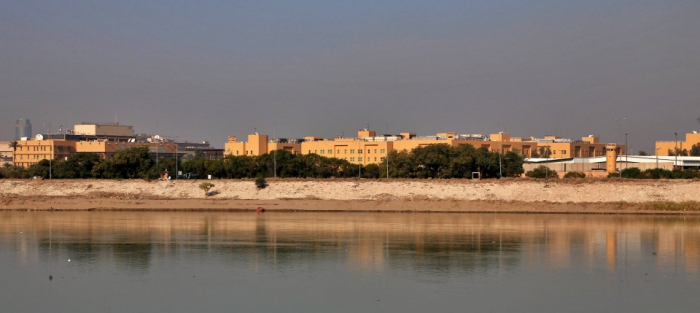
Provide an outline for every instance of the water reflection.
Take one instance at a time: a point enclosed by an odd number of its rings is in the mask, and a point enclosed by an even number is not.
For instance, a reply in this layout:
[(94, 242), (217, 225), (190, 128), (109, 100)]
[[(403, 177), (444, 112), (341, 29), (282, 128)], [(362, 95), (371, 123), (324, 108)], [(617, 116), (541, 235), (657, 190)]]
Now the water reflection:
[(80, 212), (0, 212), (0, 250), (13, 251), (17, 263), (45, 263), (69, 258), (87, 268), (111, 262), (128, 274), (141, 275), (157, 264), (191, 255), (213, 256), (232, 262), (245, 262), (253, 269), (268, 265), (280, 270), (306, 262), (342, 262), (358, 272), (379, 272), (404, 268), (439, 276), (457, 272), (468, 273), (506, 272), (516, 267), (544, 267), (552, 269), (578, 267), (614, 271), (622, 265), (650, 262), (661, 271), (696, 273), (700, 270), (700, 217), (640, 216), (540, 215), (322, 213), (270, 213), (260, 214), (238, 213)]

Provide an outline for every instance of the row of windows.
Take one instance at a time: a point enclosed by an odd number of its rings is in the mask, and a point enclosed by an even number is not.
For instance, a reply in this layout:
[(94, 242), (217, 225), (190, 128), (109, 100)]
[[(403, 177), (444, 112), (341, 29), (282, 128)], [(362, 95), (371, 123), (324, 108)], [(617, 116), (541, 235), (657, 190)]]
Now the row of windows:
[[(26, 149), (27, 147), (26, 151), (52, 151), (52, 146), (27, 146)], [(17, 149), (17, 151), (23, 151), (23, 147), (22, 146), (18, 146)], [(58, 149), (61, 150), (62, 150), (63, 147), (59, 146)]]
[[(49, 159), (50, 156), (48, 155), (40, 155), (34, 154), (32, 155), (17, 155), (16, 159), (23, 160), (25, 159), (30, 160)], [(26, 156), (26, 158), (24, 157)]]
[[(333, 154), (333, 149), (322, 149), (320, 150), (314, 150), (313, 149), (313, 153), (318, 154), (324, 155), (325, 154)], [(367, 149), (367, 154), (375, 153), (382, 153), (382, 154), (386, 152), (386, 149), (373, 149), (373, 153), (371, 149)], [(342, 150), (342, 154), (346, 154), (348, 153), (348, 149), (344, 149)], [(350, 154), (355, 154), (356, 150), (354, 149), (350, 149)], [(336, 153), (337, 154), (341, 154), (341, 150), (337, 148)], [(363, 152), (363, 150), (359, 149), (357, 151), (358, 155), (359, 154)], [(311, 154), (312, 150), (308, 150), (308, 153)]]

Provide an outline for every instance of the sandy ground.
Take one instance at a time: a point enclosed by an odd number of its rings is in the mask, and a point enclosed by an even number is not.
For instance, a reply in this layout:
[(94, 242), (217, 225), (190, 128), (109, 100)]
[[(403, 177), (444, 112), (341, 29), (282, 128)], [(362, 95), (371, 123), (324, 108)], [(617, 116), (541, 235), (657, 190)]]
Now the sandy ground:
[(269, 187), (258, 190), (252, 180), (211, 180), (215, 186), (207, 198), (198, 186), (202, 181), (159, 181), (147, 182), (143, 180), (54, 180), (50, 181), (0, 180), (0, 210), (139, 210), (253, 210), (259, 206), (272, 210), (357, 211), (413, 211), (458, 212), (617, 213), (699, 213), (698, 196), (700, 180), (661, 180), (657, 181), (625, 180), (563, 180), (546, 183), (540, 180), (514, 179), (475, 181), (469, 180), (282, 180), (268, 179)]

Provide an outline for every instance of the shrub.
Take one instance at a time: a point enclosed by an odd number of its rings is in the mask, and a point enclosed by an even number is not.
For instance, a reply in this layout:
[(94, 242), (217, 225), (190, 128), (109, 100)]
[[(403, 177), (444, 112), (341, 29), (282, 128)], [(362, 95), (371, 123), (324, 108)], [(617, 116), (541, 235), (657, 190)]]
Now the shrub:
[(623, 178), (627, 178), (638, 179), (644, 178), (644, 176), (639, 168), (635, 167), (630, 167), (632, 168), (626, 168), (621, 171), (621, 175)]
[(548, 168), (547, 166), (541, 165), (540, 166), (532, 170), (525, 173), (526, 177), (535, 178), (558, 178), (557, 172)]
[(564, 178), (586, 178), (586, 175), (582, 172), (570, 171), (572, 172), (567, 172), (564, 176)]
[(202, 182), (199, 186), (199, 188), (203, 190), (205, 193), (205, 197), (208, 197), (209, 193), (209, 190), (215, 186), (213, 183), (207, 182)]
[(258, 189), (263, 189), (267, 187), (268, 185), (264, 176), (263, 175), (259, 175), (256, 179), (255, 184)]

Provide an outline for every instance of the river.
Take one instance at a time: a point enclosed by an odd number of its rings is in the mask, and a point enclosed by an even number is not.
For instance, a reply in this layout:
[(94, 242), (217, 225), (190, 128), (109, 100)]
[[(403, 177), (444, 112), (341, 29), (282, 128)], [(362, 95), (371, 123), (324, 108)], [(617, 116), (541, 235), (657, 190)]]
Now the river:
[(700, 312), (700, 217), (609, 215), (382, 213), (292, 213), (162, 212), (1, 212), (0, 225), (0, 312), (468, 312)]

